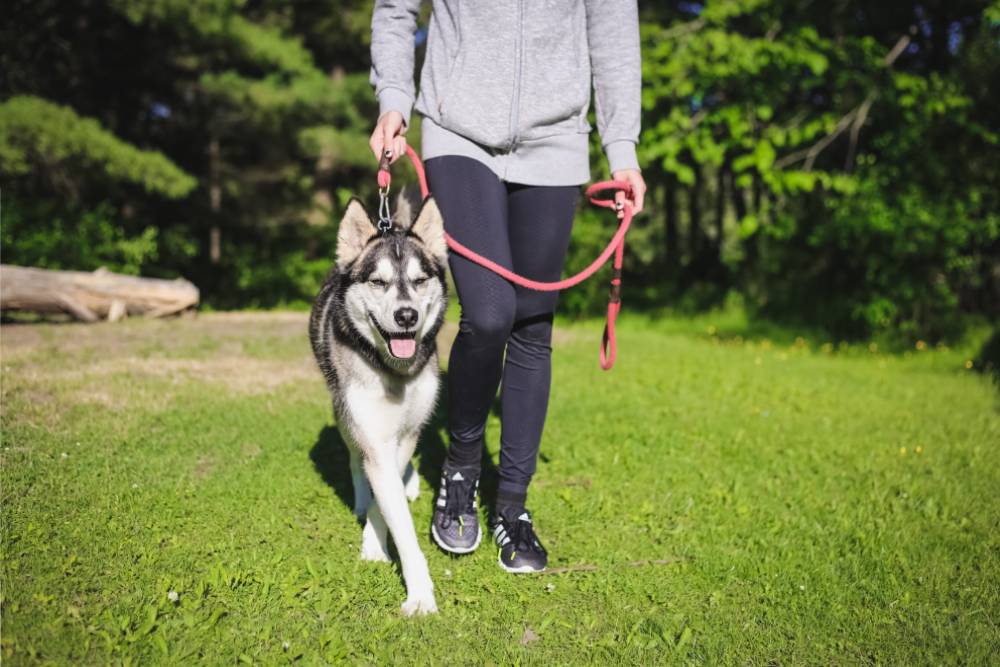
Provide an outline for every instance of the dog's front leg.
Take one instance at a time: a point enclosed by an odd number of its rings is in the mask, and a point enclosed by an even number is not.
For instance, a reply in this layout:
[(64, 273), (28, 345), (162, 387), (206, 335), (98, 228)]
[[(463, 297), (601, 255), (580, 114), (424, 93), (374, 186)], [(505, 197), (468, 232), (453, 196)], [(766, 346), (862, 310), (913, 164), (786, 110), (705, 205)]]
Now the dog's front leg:
[(406, 497), (409, 501), (413, 501), (418, 498), (420, 489), (419, 476), (417, 471), (413, 465), (411, 460), (417, 445), (418, 434), (415, 432), (406, 435), (401, 438), (399, 447), (397, 453), (398, 464), (403, 478)]
[(395, 448), (386, 448), (365, 459), (365, 468), (379, 509), (392, 536), (399, 554), (404, 578), (407, 588), (407, 599), (402, 606), (402, 612), (406, 615), (433, 613), (437, 611), (432, 582), (426, 560), (419, 546), (407, 503)]

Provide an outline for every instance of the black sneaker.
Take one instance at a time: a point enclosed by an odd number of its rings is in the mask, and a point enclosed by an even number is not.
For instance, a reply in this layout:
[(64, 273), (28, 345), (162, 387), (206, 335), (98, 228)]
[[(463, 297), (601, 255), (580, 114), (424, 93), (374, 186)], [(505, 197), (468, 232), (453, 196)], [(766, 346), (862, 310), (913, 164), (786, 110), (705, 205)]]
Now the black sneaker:
[(529, 512), (525, 508), (510, 513), (500, 512), (491, 518), (490, 527), (494, 534), (494, 539), (498, 547), (498, 562), (504, 570), (514, 573), (527, 573), (544, 571), (547, 565), (547, 553), (535, 534)]
[(482, 536), (478, 515), (478, 505), (476, 497), (479, 481), (479, 470), (471, 468), (451, 468), (445, 464), (432, 520), (431, 530), (432, 538), (445, 551), (457, 554), (471, 553), (479, 546)]

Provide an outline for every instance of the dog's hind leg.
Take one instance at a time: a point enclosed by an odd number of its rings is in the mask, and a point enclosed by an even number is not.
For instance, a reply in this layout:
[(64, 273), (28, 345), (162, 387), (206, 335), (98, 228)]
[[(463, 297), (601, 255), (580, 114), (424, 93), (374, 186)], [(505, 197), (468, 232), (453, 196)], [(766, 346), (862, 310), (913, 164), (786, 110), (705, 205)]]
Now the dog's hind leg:
[(349, 446), (351, 475), (354, 494), (354, 515), (360, 519), (364, 517), (368, 514), (368, 510), (372, 500), (372, 495), (370, 486), (362, 465), (362, 458), (360, 453), (355, 446)]
[(399, 554), (404, 578), (407, 588), (407, 599), (401, 608), (405, 616), (437, 612), (432, 582), (426, 560), (420, 548), (407, 503), (395, 448), (386, 448), (373, 453), (373, 457), (365, 459), (365, 467), (380, 512), (392, 536)]
[(409, 462), (403, 475), (405, 494), (409, 501), (414, 501), (419, 497), (420, 491), (420, 485), (419, 476), (415, 467)]
[(387, 526), (376, 501), (368, 506), (367, 520), (362, 533), (361, 559), (366, 561), (381, 562), (389, 562)]
[(389, 562), (387, 535), (387, 527), (377, 505), (373, 500), (370, 484), (364, 470), (361, 455), (356, 446), (349, 447), (351, 472), (355, 498), (354, 514), (359, 518), (368, 517), (363, 530), (360, 556), (363, 561)]
[(411, 460), (416, 447), (418, 435), (416, 433), (402, 437), (397, 451), (398, 462), (404, 483), (405, 495), (409, 501), (413, 501), (418, 498), (420, 490), (419, 476)]

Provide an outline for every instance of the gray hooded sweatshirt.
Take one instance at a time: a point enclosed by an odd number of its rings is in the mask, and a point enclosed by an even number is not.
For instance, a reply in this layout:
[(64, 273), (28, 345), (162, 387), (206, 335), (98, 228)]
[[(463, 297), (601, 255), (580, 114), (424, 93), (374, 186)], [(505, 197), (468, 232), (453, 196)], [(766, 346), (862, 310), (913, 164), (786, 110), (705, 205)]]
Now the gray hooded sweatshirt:
[(638, 167), (635, 150), (640, 130), (641, 64), (636, 0), (433, 0), (419, 96), (414, 95), (415, 35), (421, 0), (376, 0), (372, 20), (371, 77), (381, 112), (399, 111), (408, 125), (413, 106), (422, 115), (423, 159), (444, 155), (465, 155), (485, 163), (504, 181), (536, 185), (578, 185), (590, 180), (588, 137), (591, 127), (587, 120), (593, 82), (597, 127), (611, 171)]

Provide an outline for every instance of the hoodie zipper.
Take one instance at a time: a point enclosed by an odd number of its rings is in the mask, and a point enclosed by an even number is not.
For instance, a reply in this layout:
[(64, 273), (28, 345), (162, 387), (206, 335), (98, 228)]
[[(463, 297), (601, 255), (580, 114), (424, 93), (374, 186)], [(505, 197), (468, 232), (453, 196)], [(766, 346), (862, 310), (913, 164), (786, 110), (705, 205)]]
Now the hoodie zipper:
[(516, 57), (514, 79), (514, 85), (510, 118), (510, 125), (508, 151), (512, 151), (518, 139), (519, 108), (521, 82), (523, 66), (523, 52), (524, 32), (523, 28), (524, 0), (518, 0), (516, 19), (516, 40), (515, 51)]

